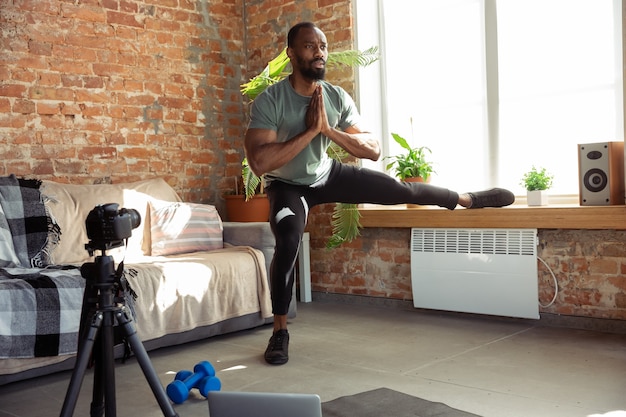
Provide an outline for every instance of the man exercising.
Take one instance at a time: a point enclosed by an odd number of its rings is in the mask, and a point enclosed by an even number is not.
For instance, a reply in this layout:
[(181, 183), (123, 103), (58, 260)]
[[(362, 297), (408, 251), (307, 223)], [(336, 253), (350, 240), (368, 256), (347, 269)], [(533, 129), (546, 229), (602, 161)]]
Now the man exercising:
[(324, 81), (326, 60), (328, 56), (327, 41), (323, 32), (312, 23), (304, 22), (291, 27), (288, 34), (287, 54), (291, 61), (292, 73), (285, 79), (269, 87), (253, 101), (250, 112), (251, 118), (245, 137), (246, 156), (251, 169), (257, 175), (265, 175), (266, 189), (270, 202), (270, 226), (277, 242), (270, 272), (274, 329), (265, 353), (265, 360), (271, 364), (285, 364), (288, 360), (289, 334), (287, 328), (287, 312), (291, 300), (296, 259), (310, 208), (319, 204), (338, 202), (349, 203), (402, 204), (435, 205), (453, 210), (458, 205), (468, 208), (497, 207), (507, 206), (514, 202), (514, 195), (508, 190), (497, 188), (479, 192), (460, 194), (449, 189), (421, 183), (402, 183), (384, 173), (341, 163), (328, 157), (327, 150), (332, 141), (357, 158), (379, 159), (381, 153), (378, 141), (361, 125), (360, 116), (353, 100), (342, 88)]

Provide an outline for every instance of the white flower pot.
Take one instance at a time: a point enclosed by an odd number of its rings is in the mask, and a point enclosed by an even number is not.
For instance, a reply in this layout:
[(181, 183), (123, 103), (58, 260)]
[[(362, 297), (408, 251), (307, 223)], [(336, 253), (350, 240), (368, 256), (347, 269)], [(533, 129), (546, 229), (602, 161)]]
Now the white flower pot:
[(534, 191), (527, 191), (527, 206), (548, 206), (548, 190), (536, 190)]

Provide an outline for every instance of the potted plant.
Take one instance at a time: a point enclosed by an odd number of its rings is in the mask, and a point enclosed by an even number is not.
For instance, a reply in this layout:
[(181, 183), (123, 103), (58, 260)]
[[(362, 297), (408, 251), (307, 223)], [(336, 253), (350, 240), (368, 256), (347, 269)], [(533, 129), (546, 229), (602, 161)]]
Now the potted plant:
[(235, 181), (235, 193), (232, 195), (224, 195), (229, 221), (238, 222), (267, 222), (269, 219), (269, 200), (263, 189), (264, 185), (262, 179), (254, 174), (250, 169), (246, 159), (242, 160), (242, 176)]
[(552, 186), (553, 176), (544, 168), (538, 168), (532, 166), (531, 170), (524, 174), (520, 183), (527, 191), (527, 202), (528, 206), (543, 206), (548, 205), (548, 197), (547, 190)]
[[(426, 183), (430, 182), (431, 174), (435, 172), (433, 168), (433, 163), (428, 160), (427, 154), (431, 153), (430, 149), (424, 146), (412, 148), (406, 139), (396, 133), (391, 133), (393, 139), (407, 152), (393, 156), (383, 158), (392, 160), (386, 167), (387, 170), (392, 169), (396, 177), (405, 182), (422, 182)], [(420, 208), (424, 206), (408, 203), (405, 205), (409, 208)]]
[[(355, 204), (349, 204), (337, 203), (334, 209), (332, 217), (332, 226), (333, 234), (329, 239), (326, 246), (330, 248), (336, 247), (345, 242), (349, 242), (360, 235), (360, 215)], [(289, 72), (284, 70), (290, 62), (285, 49), (278, 56), (271, 60), (265, 68), (248, 82), (241, 85), (241, 93), (252, 101), (269, 86), (288, 76)], [(378, 47), (372, 47), (364, 51), (353, 50), (343, 51), (335, 51), (328, 53), (327, 68), (339, 65), (360, 66), (366, 66), (378, 60)], [(255, 176), (249, 169), (247, 173), (243, 175), (243, 184), (247, 195), (253, 195), (260, 190), (254, 185), (258, 180), (261, 184), (263, 180)], [(346, 157), (347, 153), (337, 146), (330, 146), (328, 153), (333, 159), (342, 160)]]
[(410, 181), (429, 182), (431, 174), (435, 172), (433, 168), (433, 164), (428, 159), (426, 155), (431, 153), (430, 149), (424, 146), (412, 148), (405, 138), (396, 133), (391, 133), (393, 139), (407, 152), (393, 156), (385, 157), (385, 159), (391, 159), (391, 162), (385, 167), (388, 170), (393, 168), (396, 177), (403, 181)]

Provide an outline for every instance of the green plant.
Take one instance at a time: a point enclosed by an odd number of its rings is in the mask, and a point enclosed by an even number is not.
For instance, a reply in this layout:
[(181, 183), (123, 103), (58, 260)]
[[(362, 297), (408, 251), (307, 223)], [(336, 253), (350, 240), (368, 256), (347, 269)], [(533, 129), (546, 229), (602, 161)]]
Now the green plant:
[(524, 174), (520, 183), (528, 191), (546, 190), (550, 188), (552, 184), (554, 176), (548, 172), (547, 172), (546, 168), (537, 168), (532, 165), (532, 169)]
[(264, 184), (261, 177), (258, 176), (253, 173), (249, 166), (246, 157), (242, 161), (242, 177), (245, 200), (248, 201), (253, 198), (254, 195), (258, 193), (263, 193), (264, 189)]
[(426, 155), (431, 153), (430, 149), (424, 146), (420, 147), (412, 148), (405, 138), (396, 133), (391, 133), (393, 139), (407, 152), (393, 156), (386, 157), (384, 158), (393, 160), (385, 167), (388, 170), (393, 168), (395, 174), (399, 179), (404, 180), (408, 178), (422, 178), (423, 181), (427, 181), (431, 174), (435, 172), (433, 168), (433, 164), (428, 159)]
[[(290, 62), (285, 47), (280, 54), (270, 61), (264, 69), (246, 83), (241, 84), (240, 89), (243, 95), (253, 100), (263, 91), (269, 86), (278, 82), (290, 74), (286, 69)], [(339, 65), (354, 66), (366, 66), (374, 62), (379, 59), (378, 51), (378, 47), (372, 47), (364, 51), (353, 50), (329, 52), (327, 63), (327, 68), (335, 67)]]
[[(343, 243), (351, 241), (360, 235), (360, 215), (355, 204), (349, 204), (337, 203), (334, 208), (331, 223), (333, 233), (325, 246), (330, 249), (339, 246)], [(269, 86), (278, 82), (290, 74), (286, 70), (289, 60), (285, 48), (280, 54), (270, 61), (261, 72), (246, 83), (241, 84), (240, 89), (243, 95), (253, 100)], [(378, 60), (378, 47), (372, 47), (364, 51), (352, 50), (328, 53), (327, 68), (331, 68), (339, 65), (356, 66), (366, 66)], [(248, 167), (246, 159), (242, 164), (242, 176), (246, 200), (252, 198), (262, 185), (262, 178), (257, 177)], [(349, 155), (337, 145), (332, 144), (327, 153), (331, 158), (342, 161)]]

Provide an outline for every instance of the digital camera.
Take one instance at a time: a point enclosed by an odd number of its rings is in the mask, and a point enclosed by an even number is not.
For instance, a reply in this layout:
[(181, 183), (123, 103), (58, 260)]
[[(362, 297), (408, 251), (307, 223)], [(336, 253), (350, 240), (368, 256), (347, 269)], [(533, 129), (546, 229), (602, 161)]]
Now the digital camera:
[(123, 208), (118, 210), (119, 205), (116, 203), (107, 203), (109, 204), (99, 205), (91, 210), (86, 219), (86, 229), (88, 238), (97, 244), (105, 246), (113, 242), (123, 241), (132, 235), (132, 230), (140, 225), (141, 221), (141, 216), (137, 210)]

